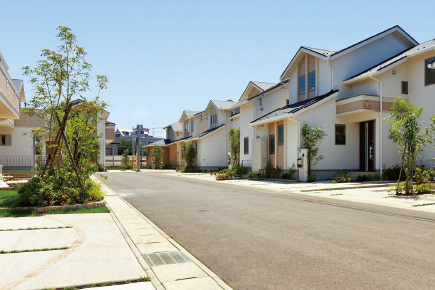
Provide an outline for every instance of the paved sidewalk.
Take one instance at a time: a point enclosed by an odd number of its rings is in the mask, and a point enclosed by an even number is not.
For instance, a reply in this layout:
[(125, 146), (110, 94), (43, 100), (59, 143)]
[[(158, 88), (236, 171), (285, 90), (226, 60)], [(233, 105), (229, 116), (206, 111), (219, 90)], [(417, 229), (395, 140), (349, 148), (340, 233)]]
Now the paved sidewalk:
[(191, 289), (211, 290), (216, 289), (231, 289), (230, 287), (205, 266), (162, 231), (142, 214), (124, 200), (112, 190), (102, 183), (102, 187), (106, 194), (105, 199), (120, 228), (138, 260), (145, 269), (147, 275), (151, 280), (156, 289), (176, 290)]
[[(22, 251), (18, 253), (0, 254), (0, 265), (1, 269), (0, 282), (0, 289), (39, 289), (86, 285), (109, 282), (117, 282), (129, 280), (136, 280), (147, 275), (132, 252), (119, 230), (110, 214), (100, 213), (98, 214), (76, 214), (48, 215), (36, 217), (6, 218), (0, 218), (0, 251)], [(135, 289), (154, 289), (150, 282), (137, 283)], [(46, 249), (43, 251), (33, 251), (36, 249)]]
[[(286, 192), (297, 193), (302, 195), (315, 196), (319, 196), (332, 199), (336, 199), (378, 205), (435, 213), (435, 194), (429, 194), (410, 196), (397, 196), (393, 193), (388, 191), (389, 187), (392, 183), (388, 182), (361, 182), (339, 183), (333, 183), (329, 180), (310, 183), (297, 182), (284, 180), (259, 180), (237, 179), (233, 180), (217, 181), (214, 176), (207, 173), (180, 173), (173, 170), (159, 171), (163, 174), (211, 182), (223, 183), (246, 187), (254, 187), (268, 189), (285, 194)], [(146, 169), (141, 171), (147, 171)]]

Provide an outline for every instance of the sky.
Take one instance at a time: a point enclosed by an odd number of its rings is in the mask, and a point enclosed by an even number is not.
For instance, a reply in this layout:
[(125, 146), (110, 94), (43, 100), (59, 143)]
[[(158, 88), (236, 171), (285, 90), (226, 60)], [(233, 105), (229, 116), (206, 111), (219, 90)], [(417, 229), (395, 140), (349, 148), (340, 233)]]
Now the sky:
[(86, 49), (88, 62), (93, 66), (92, 75), (102, 74), (109, 78), (108, 89), (102, 93), (103, 99), (109, 103), (110, 121), (115, 122), (117, 128), (130, 128), (139, 124), (151, 129), (151, 135), (164, 137), (164, 127), (180, 118), (183, 110), (204, 110), (210, 100), (238, 100), (250, 80), (279, 83), (279, 77), (301, 45), (337, 51), (398, 24), (420, 43), (435, 38), (433, 11), (435, 7), (435, 1), (348, 1), (264, 1), (252, 0), (180, 1), (158, 0), (151, 1), (113, 0), (0, 0), (1, 20), (3, 26), (0, 32), (0, 50), (8, 63), (10, 77), (23, 79), (25, 83), (26, 99), (32, 99), (33, 87), (22, 74), (22, 67), (28, 65), (33, 66), (40, 58), (40, 51), (45, 48), (55, 49), (58, 44), (56, 37), (56, 28), (61, 25), (69, 27), (76, 36), (79, 45)]

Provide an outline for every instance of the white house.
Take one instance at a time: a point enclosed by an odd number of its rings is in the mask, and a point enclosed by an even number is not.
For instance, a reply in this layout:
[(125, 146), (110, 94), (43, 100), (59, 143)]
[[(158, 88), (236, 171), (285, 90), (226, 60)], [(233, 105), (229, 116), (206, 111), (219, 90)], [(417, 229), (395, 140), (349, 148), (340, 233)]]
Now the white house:
[[(395, 146), (386, 138), (388, 127), (385, 118), (388, 114), (395, 97), (402, 96), (419, 106), (427, 106), (426, 114), (432, 114), (434, 110), (429, 98), (434, 92), (434, 88), (430, 86), (432, 75), (430, 67), (434, 50), (428, 47), (433, 44), (429, 42), (421, 45), (402, 29), (398, 25), (384, 31), (337, 52), (306, 47), (301, 47), (290, 62), (281, 76), (281, 80), (289, 79), (289, 105), (279, 108), (252, 121), (251, 125), (255, 128), (262, 126), (268, 127), (268, 138), (262, 134), (261, 138), (267, 139), (267, 154), (271, 163), (275, 159), (277, 164), (281, 163), (284, 169), (294, 167), (300, 158), (299, 151), (303, 146), (300, 131), (304, 124), (314, 125), (318, 124), (327, 134), (320, 146), (320, 153), (325, 158), (314, 168), (319, 179), (335, 176), (340, 169), (371, 172), (377, 171), (382, 173), (384, 166), (390, 166), (398, 162)], [(425, 152), (421, 158), (428, 159), (434, 154)], [(278, 151), (279, 143), (284, 145), (284, 150)], [(275, 130), (281, 121), (281, 130)]]

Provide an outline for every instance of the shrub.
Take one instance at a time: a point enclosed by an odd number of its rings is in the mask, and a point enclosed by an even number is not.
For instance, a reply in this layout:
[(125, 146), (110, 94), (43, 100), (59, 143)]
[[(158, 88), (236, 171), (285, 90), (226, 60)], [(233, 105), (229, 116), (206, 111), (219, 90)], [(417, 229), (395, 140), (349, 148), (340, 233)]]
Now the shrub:
[(348, 176), (349, 170), (347, 169), (342, 169), (341, 172), (341, 177), (339, 178), (334, 179), (333, 182), (334, 183), (344, 183), (351, 182), (352, 180), (352, 178)]
[(21, 206), (39, 206), (62, 205), (80, 204), (89, 202), (103, 200), (104, 195), (100, 188), (101, 187), (90, 179), (85, 180), (84, 185), (83, 183), (84, 192), (81, 192), (80, 188), (77, 187), (77, 177), (74, 172), (61, 168), (63, 169), (51, 170), (47, 172), (45, 180), (38, 176), (33, 178), (27, 183), (20, 187), (18, 191), (19, 195), (19, 202)]
[[(400, 166), (397, 164), (393, 166), (385, 169), (383, 171), (383, 179), (386, 180), (392, 180), (396, 181), (399, 179), (400, 171)], [(402, 177), (402, 180), (406, 179), (405, 178), (404, 174)]]
[(308, 178), (308, 182), (312, 182), (316, 181), (316, 174), (310, 173), (312, 174), (309, 174)]
[(155, 164), (155, 168), (157, 169), (161, 169), (162, 168), (162, 164), (161, 164), (163, 157), (163, 153), (164, 155), (163, 149), (159, 146), (154, 146), (152, 153), (154, 160)]
[(431, 184), (429, 183), (423, 183), (416, 186), (416, 192), (419, 194), (423, 194), (430, 193), (431, 191)]
[(425, 170), (422, 168), (416, 168), (414, 176), (414, 179), (417, 185), (424, 184), (422, 183), (427, 183), (432, 180), (435, 175), (435, 171), (430, 169), (429, 170)]
[(264, 170), (264, 172), (262, 175), (263, 178), (279, 178), (281, 175), (282, 170), (277, 166), (276, 168), (273, 167), (270, 161), (268, 161)]
[(248, 174), (248, 178), (251, 179), (255, 179), (259, 177), (259, 176), (258, 172), (249, 172)]
[(124, 169), (130, 169), (132, 168), (132, 164), (130, 163), (129, 156), (128, 157), (129, 150), (128, 149), (124, 150), (124, 151), (122, 155), (121, 168)]

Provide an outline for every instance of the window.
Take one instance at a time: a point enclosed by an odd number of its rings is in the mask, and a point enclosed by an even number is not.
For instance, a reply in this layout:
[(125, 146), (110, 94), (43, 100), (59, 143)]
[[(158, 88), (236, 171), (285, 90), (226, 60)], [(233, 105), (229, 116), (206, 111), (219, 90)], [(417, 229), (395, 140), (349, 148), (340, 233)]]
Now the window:
[(426, 87), (428, 85), (435, 84), (435, 68), (431, 68), (435, 66), (435, 57), (430, 58), (425, 60), (425, 83)]
[(284, 127), (283, 125), (279, 125), (278, 128), (278, 145), (283, 145), (284, 143)]
[(345, 145), (346, 137), (345, 139), (346, 133), (346, 126), (344, 125), (336, 124), (335, 127), (335, 144), (338, 145)]
[(305, 94), (305, 83), (306, 83), (305, 79), (305, 75), (303, 75), (299, 77), (299, 94)]
[(185, 125), (185, 132), (188, 132), (189, 130), (189, 122), (186, 122)]
[(11, 136), (13, 135), (8, 134), (6, 135), (0, 135), (0, 146), (11, 146)]
[(275, 135), (269, 135), (269, 154), (275, 154)]
[(286, 99), (286, 106), (290, 105), (289, 104), (289, 99)]
[(309, 82), (309, 91), (312, 92), (310, 91), (315, 91), (316, 87), (316, 73), (317, 72), (313, 71), (311, 72), (310, 72), (308, 76)]
[(191, 130), (193, 133), (194, 129), (194, 121), (191, 121)]
[(401, 93), (404, 94), (408, 94), (408, 82), (406, 81), (402, 81), (401, 84)]
[(244, 154), (249, 154), (249, 137), (245, 137), (244, 140)]

